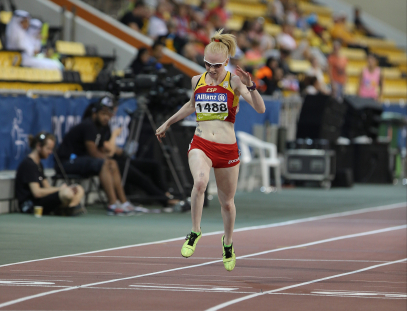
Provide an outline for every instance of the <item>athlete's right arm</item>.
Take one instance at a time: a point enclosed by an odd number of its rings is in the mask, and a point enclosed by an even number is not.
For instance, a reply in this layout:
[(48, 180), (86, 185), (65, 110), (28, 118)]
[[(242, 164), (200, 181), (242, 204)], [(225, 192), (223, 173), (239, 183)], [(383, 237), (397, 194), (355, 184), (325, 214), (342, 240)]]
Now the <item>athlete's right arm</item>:
[[(161, 142), (161, 138), (165, 137), (165, 133), (171, 125), (181, 120), (195, 112), (195, 106), (194, 93), (192, 93), (190, 100), (185, 104), (182, 107), (179, 111), (172, 116), (156, 130), (156, 135), (158, 140)], [(199, 76), (194, 76), (191, 80), (192, 86), (194, 92), (194, 88), (198, 81), (201, 75), (197, 75)]]

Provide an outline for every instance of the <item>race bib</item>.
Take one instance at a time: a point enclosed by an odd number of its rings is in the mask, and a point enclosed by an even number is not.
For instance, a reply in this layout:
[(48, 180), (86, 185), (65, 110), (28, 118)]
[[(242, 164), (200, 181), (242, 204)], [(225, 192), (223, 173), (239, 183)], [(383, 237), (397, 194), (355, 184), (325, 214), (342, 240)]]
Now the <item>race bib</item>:
[(218, 120), (224, 120), (228, 117), (227, 94), (223, 93), (214, 93), (210, 94), (204, 93), (195, 94), (195, 105), (197, 117), (197, 121)]

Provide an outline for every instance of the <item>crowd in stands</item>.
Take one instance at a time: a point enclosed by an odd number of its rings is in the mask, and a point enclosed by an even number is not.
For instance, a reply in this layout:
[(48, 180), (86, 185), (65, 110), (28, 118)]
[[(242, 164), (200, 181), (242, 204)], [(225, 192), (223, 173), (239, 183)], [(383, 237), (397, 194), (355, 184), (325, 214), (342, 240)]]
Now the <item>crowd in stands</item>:
[(49, 57), (52, 50), (43, 49), (42, 40), (42, 32), (41, 34), (43, 23), (38, 19), (32, 18), (28, 12), (21, 10), (15, 10), (11, 19), (6, 28), (5, 39), (5, 45), (8, 50), (17, 50), (22, 52), (22, 66), (45, 69), (55, 69), (62, 70), (63, 66), (58, 59), (52, 58)]
[[(346, 77), (345, 69), (347, 64), (346, 59), (338, 54), (338, 49), (343, 46), (368, 49), (356, 41), (353, 34), (347, 27), (345, 14), (341, 13), (334, 15), (334, 26), (329, 30), (321, 25), (316, 14), (305, 15), (298, 7), (298, 3), (292, 0), (275, 0), (268, 3), (264, 16), (245, 20), (240, 30), (228, 29), (228, 20), (233, 16), (226, 10), (227, 0), (201, 0), (199, 5), (191, 5), (173, 0), (160, 0), (156, 1), (140, 0), (129, 0), (120, 18), (121, 22), (163, 44), (168, 48), (203, 66), (203, 52), (205, 45), (209, 43), (209, 39), (214, 32), (222, 28), (236, 36), (238, 47), (236, 54), (230, 61), (227, 69), (233, 73), (237, 64), (251, 73), (261, 92), (268, 95), (281, 94), (281, 90), (301, 91), (305, 94), (319, 92), (333, 95), (338, 99), (342, 98)], [(312, 64), (311, 68), (305, 72), (305, 76), (292, 71), (289, 65), (291, 59), (298, 60), (309, 60)], [(360, 11), (355, 9), (355, 28), (360, 32), (370, 36), (375, 36), (363, 23), (360, 16)], [(294, 32), (299, 30), (305, 33), (311, 30), (315, 35), (316, 41), (311, 45), (308, 40), (297, 40)], [(276, 24), (281, 26), (281, 32), (274, 36), (265, 31), (266, 21)], [(140, 68), (140, 59), (145, 58), (147, 62), (149, 52), (143, 49), (140, 56), (132, 63), (132, 68)], [(330, 81), (325, 81), (323, 73), (329, 74)], [(377, 98), (379, 91), (369, 93)], [(376, 86), (381, 85), (375, 80)]]

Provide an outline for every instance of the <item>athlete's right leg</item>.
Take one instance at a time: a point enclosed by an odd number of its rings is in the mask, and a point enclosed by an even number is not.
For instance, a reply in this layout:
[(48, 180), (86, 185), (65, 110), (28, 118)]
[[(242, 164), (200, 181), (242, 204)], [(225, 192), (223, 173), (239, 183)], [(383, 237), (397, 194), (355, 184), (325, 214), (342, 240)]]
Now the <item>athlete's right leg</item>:
[(193, 149), (189, 151), (188, 157), (190, 169), (194, 180), (194, 183), (191, 195), (191, 207), (192, 229), (193, 232), (200, 232), (200, 225), (201, 221), (204, 198), (204, 194), (209, 180), (209, 176), (210, 170), (212, 166), (212, 162), (206, 155), (202, 150), (197, 149)]

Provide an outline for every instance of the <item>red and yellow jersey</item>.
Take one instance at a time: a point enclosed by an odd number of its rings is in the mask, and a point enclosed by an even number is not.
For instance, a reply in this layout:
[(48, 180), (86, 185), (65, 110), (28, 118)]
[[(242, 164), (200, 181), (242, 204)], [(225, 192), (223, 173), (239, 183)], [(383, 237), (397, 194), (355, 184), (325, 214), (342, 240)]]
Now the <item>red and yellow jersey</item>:
[(223, 81), (218, 85), (207, 85), (205, 81), (206, 73), (201, 76), (195, 88), (194, 93), (195, 105), (197, 121), (221, 120), (233, 123), (235, 122), (236, 111), (239, 101), (239, 97), (235, 95), (233, 90), (231, 87), (231, 73), (228, 71)]

